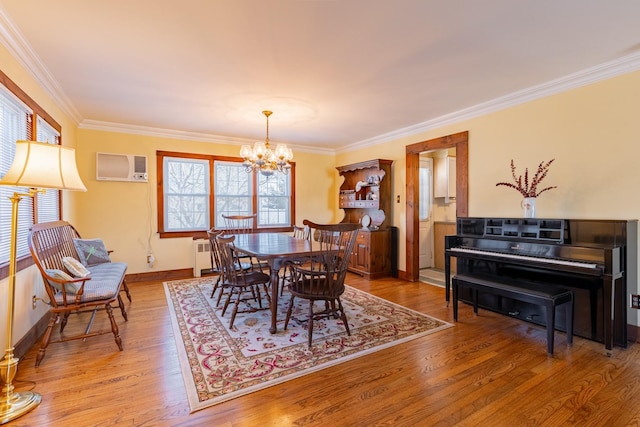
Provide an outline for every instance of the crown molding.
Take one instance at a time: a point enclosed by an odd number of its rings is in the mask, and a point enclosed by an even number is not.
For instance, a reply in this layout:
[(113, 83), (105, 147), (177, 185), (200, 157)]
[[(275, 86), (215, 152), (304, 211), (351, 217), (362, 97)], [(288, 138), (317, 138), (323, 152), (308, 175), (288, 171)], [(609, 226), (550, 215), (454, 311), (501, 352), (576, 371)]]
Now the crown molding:
[(18, 29), (9, 18), (4, 8), (0, 4), (0, 41), (10, 53), (17, 61), (45, 91), (51, 97), (61, 110), (77, 124), (82, 121), (82, 117), (71, 101), (66, 95), (58, 83), (42, 62)]
[[(212, 134), (182, 131), (167, 129), (100, 121), (90, 120), (83, 120), (78, 127), (81, 129), (94, 130), (137, 135), (184, 140), (218, 144), (235, 145), (239, 146), (247, 144), (252, 145), (257, 140), (253, 139)], [(336, 150), (317, 147), (311, 147), (291, 144), (287, 143), (289, 147), (297, 151), (328, 155), (334, 155)], [(278, 141), (271, 140), (271, 144), (278, 144)]]
[(430, 120), (348, 145), (336, 151), (338, 153), (351, 151), (384, 143), (403, 138), (412, 137), (418, 134), (434, 129), (477, 117), (508, 108), (531, 101), (594, 83), (635, 71), (640, 70), (640, 53), (635, 53), (621, 58), (538, 85), (508, 94), (504, 96)]

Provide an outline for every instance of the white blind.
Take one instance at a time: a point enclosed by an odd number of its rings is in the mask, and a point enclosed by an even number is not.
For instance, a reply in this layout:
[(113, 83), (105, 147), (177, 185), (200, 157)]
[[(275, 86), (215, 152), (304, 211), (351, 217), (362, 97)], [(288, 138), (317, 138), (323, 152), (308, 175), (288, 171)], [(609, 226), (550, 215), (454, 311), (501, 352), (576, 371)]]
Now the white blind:
[[(59, 207), (60, 201), (60, 190), (51, 189), (47, 189), (45, 193), (38, 193), (37, 198), (37, 212), (36, 221), (39, 223), (54, 221), (59, 219), (60, 211)], [(38, 117), (36, 124), (37, 141), (42, 142), (47, 142), (51, 144), (59, 144), (60, 138), (60, 134), (42, 118)]]
[[(3, 87), (0, 87), (0, 176), (4, 176), (11, 164), (15, 155), (16, 141), (29, 139), (30, 128), (29, 121), (33, 114), (26, 106)], [(10, 198), (16, 192), (24, 193), (29, 189), (9, 186), (0, 186), (0, 265), (9, 262), (9, 255), (11, 232), (11, 221), (12, 215)], [(17, 245), (17, 258), (28, 255), (27, 235), (32, 222), (32, 201), (28, 198), (19, 203)]]

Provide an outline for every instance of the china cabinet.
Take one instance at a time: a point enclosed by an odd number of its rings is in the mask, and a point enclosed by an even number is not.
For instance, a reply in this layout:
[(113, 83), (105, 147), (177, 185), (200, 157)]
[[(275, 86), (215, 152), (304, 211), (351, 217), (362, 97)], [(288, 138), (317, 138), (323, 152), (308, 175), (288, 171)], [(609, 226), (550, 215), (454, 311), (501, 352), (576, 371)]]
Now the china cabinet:
[(355, 249), (350, 261), (350, 270), (367, 278), (383, 277), (391, 274), (391, 253), (392, 245), (389, 218), (392, 200), (391, 187), (391, 160), (376, 159), (338, 167), (337, 170), (344, 180), (340, 188), (339, 199), (339, 208), (344, 209), (344, 217), (342, 222), (351, 223), (360, 223), (363, 228), (359, 230)]

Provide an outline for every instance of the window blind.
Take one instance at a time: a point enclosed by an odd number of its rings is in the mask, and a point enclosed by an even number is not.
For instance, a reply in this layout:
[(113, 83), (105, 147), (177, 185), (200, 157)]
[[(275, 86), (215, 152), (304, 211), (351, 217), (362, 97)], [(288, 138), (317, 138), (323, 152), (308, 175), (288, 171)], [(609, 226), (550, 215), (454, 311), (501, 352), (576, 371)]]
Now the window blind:
[[(30, 136), (32, 111), (3, 87), (0, 91), (0, 176), (4, 176), (10, 167), (14, 159), (17, 140), (28, 140)], [(0, 186), (0, 264), (8, 263), (10, 246), (12, 209), (10, 198), (16, 192), (23, 193), (29, 190), (25, 188), (6, 186)], [(17, 253), (18, 258), (29, 254), (27, 240), (27, 235), (33, 220), (33, 204), (31, 199), (27, 198), (20, 202), (18, 216)]]
[[(38, 223), (54, 221), (59, 219), (60, 209), (60, 190), (51, 189), (47, 189), (45, 193), (38, 193), (36, 203), (37, 210), (35, 220)], [(59, 144), (60, 140), (60, 134), (42, 118), (38, 117), (36, 124), (37, 141), (42, 142), (47, 142), (51, 144)]]

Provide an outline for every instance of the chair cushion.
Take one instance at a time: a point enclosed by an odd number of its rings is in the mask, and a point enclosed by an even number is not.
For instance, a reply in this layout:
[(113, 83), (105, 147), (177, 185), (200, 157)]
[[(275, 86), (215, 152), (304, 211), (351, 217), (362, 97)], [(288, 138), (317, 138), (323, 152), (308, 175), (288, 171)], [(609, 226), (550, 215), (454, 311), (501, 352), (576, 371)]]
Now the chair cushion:
[[(89, 268), (91, 279), (85, 282), (84, 292), (80, 300), (80, 303), (111, 298), (115, 298), (118, 293), (127, 268), (127, 264), (120, 262), (113, 262), (109, 263), (98, 264)], [(62, 303), (62, 294), (55, 295), (58, 303)], [(74, 301), (74, 297), (67, 296), (67, 302), (71, 303)]]
[(80, 262), (86, 267), (102, 263), (107, 263), (111, 261), (102, 239), (73, 239), (73, 242), (79, 257)]
[[(49, 280), (48, 279), (48, 283), (54, 288), (61, 292), (63, 284), (67, 294), (76, 294), (82, 283), (68, 283), (62, 284)], [(66, 281), (70, 281), (74, 278), (62, 270), (56, 269), (48, 269), (44, 271), (48, 274), (47, 275), (53, 278)]]
[(62, 261), (66, 269), (72, 274), (76, 277), (86, 277), (90, 275), (90, 271), (83, 265), (79, 261), (72, 257), (62, 257)]

